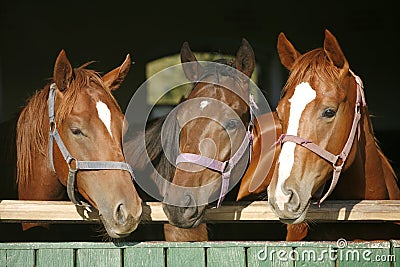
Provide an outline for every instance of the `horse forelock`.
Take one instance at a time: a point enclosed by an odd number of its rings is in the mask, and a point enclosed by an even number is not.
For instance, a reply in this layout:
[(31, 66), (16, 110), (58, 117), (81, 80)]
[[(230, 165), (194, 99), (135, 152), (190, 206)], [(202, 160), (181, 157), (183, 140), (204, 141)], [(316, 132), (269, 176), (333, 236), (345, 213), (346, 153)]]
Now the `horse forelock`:
[(68, 89), (67, 89), (56, 113), (56, 117), (57, 123), (61, 124), (64, 120), (68, 114), (70, 114), (76, 102), (78, 93), (85, 88), (89, 87), (91, 83), (93, 83), (104, 92), (107, 97), (109, 97), (114, 104), (118, 111), (122, 112), (120, 107), (118, 103), (112, 94), (111, 91), (106, 89), (99, 73), (95, 71), (88, 69), (83, 68), (90, 63), (87, 63), (78, 68), (74, 68), (74, 77), (73, 81)]
[[(228, 59), (222, 58), (213, 61), (214, 63), (218, 63), (217, 65), (213, 64), (206, 64), (202, 74), (194, 85), (188, 97), (189, 98), (197, 97), (202, 96), (213, 98), (219, 100), (224, 97), (225, 93), (231, 91), (233, 95), (236, 95), (239, 100), (242, 100), (238, 103), (234, 103), (232, 107), (235, 109), (243, 110), (243, 108), (238, 106), (244, 105), (248, 107), (246, 99), (250, 96), (243, 93), (249, 91), (242, 88), (246, 86), (247, 79), (244, 78), (245, 74), (239, 75), (235, 67), (235, 59)], [(238, 89), (232, 90), (234, 88), (225, 88), (223, 78), (230, 78)], [(211, 81), (207, 81), (207, 78), (212, 77), (210, 76), (215, 76), (214, 80), (217, 84), (212, 89), (208, 86), (200, 86), (199, 87), (200, 83), (204, 85), (215, 84)]]
[(287, 81), (281, 92), (281, 98), (285, 95), (290, 88), (294, 88), (302, 82), (311, 82), (316, 79), (318, 79), (325, 83), (330, 84), (335, 83), (335, 86), (341, 87), (340, 73), (339, 69), (334, 66), (322, 48), (318, 48), (304, 54), (300, 56), (294, 64)]

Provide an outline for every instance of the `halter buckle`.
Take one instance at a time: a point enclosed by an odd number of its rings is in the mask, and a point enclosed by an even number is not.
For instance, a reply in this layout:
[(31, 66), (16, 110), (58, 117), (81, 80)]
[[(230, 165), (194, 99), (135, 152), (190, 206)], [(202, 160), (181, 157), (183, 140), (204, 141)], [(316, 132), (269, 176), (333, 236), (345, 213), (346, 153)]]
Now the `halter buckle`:
[(229, 172), (231, 168), (230, 169), (229, 159), (228, 161), (224, 161), (223, 164), (223, 168), (221, 173), (223, 173), (221, 174), (225, 173)]
[(54, 133), (57, 128), (56, 121), (55, 123), (54, 117), (52, 118), (50, 118), (49, 129), (50, 127), (50, 133)]
[[(66, 160), (66, 162), (68, 165), (69, 170), (72, 171), (76, 171), (74, 172), (78, 171), (77, 165), (77, 161), (74, 157), (68, 156)], [(74, 165), (76, 166), (73, 166)]]
[(346, 161), (342, 159), (342, 161), (340, 165), (336, 165), (336, 164), (341, 157), (338, 157), (338, 158), (337, 162), (332, 164), (333, 168), (335, 172), (339, 172), (339, 174), (342, 170), (345, 162)]

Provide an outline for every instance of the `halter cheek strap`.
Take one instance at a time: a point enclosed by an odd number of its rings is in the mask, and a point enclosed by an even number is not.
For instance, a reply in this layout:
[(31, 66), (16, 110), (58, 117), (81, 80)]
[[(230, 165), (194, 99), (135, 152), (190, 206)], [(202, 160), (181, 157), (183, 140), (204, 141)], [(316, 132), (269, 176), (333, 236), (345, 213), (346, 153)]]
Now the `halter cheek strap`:
[(220, 207), (228, 191), (231, 172), (232, 170), (238, 163), (245, 153), (248, 147), (250, 150), (250, 158), (251, 154), (253, 138), (252, 128), (254, 124), (255, 109), (259, 109), (258, 108), (254, 100), (252, 95), (250, 93), (250, 99), (249, 103), (250, 109), (250, 122), (247, 130), (244, 139), (238, 149), (232, 157), (228, 160), (223, 162), (215, 159), (200, 155), (191, 153), (183, 153), (179, 154), (176, 160), (176, 166), (180, 163), (193, 163), (215, 171), (220, 172), (222, 176), (220, 196), (216, 205), (216, 208)]
[[(123, 170), (129, 172), (133, 180), (134, 179), (134, 175), (130, 165), (125, 162), (103, 161), (80, 161), (72, 157), (61, 138), (57, 129), (55, 119), (55, 95), (56, 85), (53, 83), (50, 87), (49, 93), (48, 104), (48, 112), (50, 124), (49, 139), (49, 155), (50, 165), (55, 174), (53, 154), (54, 141), (55, 141), (62, 155), (68, 166), (67, 194), (71, 201), (76, 205), (88, 206), (89, 204), (85, 203), (79, 199), (77, 195), (76, 182), (76, 175), (79, 170), (92, 170), (90, 171), (99, 170)], [(75, 165), (74, 167), (71, 165)]]
[(220, 195), (216, 207), (220, 207), (222, 202), (226, 195), (228, 191), (229, 183), (231, 172), (233, 168), (240, 160), (242, 158), (248, 147), (250, 147), (253, 139), (253, 134), (247, 131), (244, 139), (240, 146), (234, 155), (229, 160), (224, 162), (204, 156), (196, 154), (190, 153), (182, 153), (177, 157), (176, 161), (176, 165), (183, 162), (192, 163), (199, 165), (204, 167), (222, 173), (222, 178), (221, 188)]
[[(286, 142), (292, 142), (302, 146), (308, 149), (319, 156), (332, 164), (333, 169), (332, 180), (329, 188), (327, 192), (319, 199), (318, 204), (320, 204), (332, 193), (336, 186), (338, 182), (341, 172), (353, 145), (356, 133), (358, 128), (358, 132), (360, 135), (360, 126), (359, 122), (361, 117), (361, 106), (366, 106), (365, 98), (363, 88), (363, 84), (360, 78), (356, 75), (350, 70), (350, 72), (356, 80), (357, 86), (357, 97), (355, 107), (355, 112), (349, 136), (341, 152), (337, 155), (333, 154), (321, 147), (315, 144), (311, 141), (297, 136), (291, 135), (282, 134), (279, 138), (277, 142), (283, 144)], [(323, 186), (318, 193), (322, 194)]]

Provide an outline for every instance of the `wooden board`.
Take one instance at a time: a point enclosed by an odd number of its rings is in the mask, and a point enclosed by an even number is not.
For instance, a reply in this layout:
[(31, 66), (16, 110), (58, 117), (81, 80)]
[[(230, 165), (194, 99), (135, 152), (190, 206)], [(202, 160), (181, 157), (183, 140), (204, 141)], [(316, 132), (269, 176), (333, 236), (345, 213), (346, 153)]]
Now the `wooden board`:
[(80, 249), (76, 251), (76, 266), (79, 267), (93, 266), (100, 267), (117, 267), (121, 266), (122, 262), (121, 256), (122, 252), (120, 249), (116, 248), (112, 249), (90, 248), (86, 248), (84, 249)]
[(166, 266), (171, 267), (179, 267), (183, 266), (198, 267), (203, 267), (207, 266), (205, 261), (206, 255), (205, 257), (206, 252), (204, 248), (200, 247), (172, 247), (167, 249), (167, 255)]
[[(32, 222), (73, 223), (77, 222), (86, 223), (95, 223), (99, 222), (97, 211), (90, 208), (77, 207), (70, 202), (64, 201), (31, 201), (9, 200), (0, 200), (0, 222)], [(362, 201), (326, 201), (319, 207), (315, 205), (311, 206), (308, 213), (307, 218), (317, 221), (323, 221), (327, 222), (338, 221), (400, 221), (400, 200), (364, 200)], [(257, 201), (253, 202), (227, 202), (217, 209), (208, 209), (206, 213), (206, 221), (211, 222), (256, 221), (278, 221), (277, 217), (271, 209), (266, 201)], [(164, 213), (160, 202), (146, 202), (144, 206), (143, 220), (153, 222), (167, 222), (167, 218)]]
[(144, 266), (142, 267), (151, 266), (161, 266), (159, 267), (165, 266), (165, 261), (164, 248), (159, 246), (149, 247), (137, 247), (133, 246), (125, 248), (124, 253), (124, 267), (131, 267)]
[(234, 266), (239, 267), (243, 267), (247, 266), (246, 264), (246, 260), (245, 247), (241, 246), (231, 246), (230, 247), (228, 243), (225, 247), (211, 247), (207, 249), (207, 267), (230, 267)]
[(339, 247), (337, 242), (284, 242), (280, 241), (274, 242), (270, 241), (262, 242), (193, 242), (181, 243), (157, 242), (123, 243), (116, 244), (108, 242), (102, 243), (87, 242), (31, 243), (0, 243), (0, 267), (23, 266), (103, 266), (128, 267), (126, 266), (165, 267), (198, 266), (205, 267), (215, 266), (219, 267), (248, 266), (256, 267), (267, 266), (380, 266), (400, 266), (400, 240), (364, 242), (349, 242)]
[(36, 261), (37, 259), (37, 265), (35, 266), (58, 267), (73, 267), (74, 265), (74, 251), (71, 247), (70, 249), (65, 248), (59, 249), (44, 248), (42, 249), (37, 250)]

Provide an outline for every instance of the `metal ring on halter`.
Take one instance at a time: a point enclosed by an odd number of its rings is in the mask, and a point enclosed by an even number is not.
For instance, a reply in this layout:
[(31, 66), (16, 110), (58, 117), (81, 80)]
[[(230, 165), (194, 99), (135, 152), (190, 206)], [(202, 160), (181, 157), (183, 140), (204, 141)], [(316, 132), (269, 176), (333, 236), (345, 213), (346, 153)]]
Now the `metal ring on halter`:
[[(74, 157), (70, 156), (68, 156), (66, 160), (66, 162), (68, 165), (69, 170), (78, 171), (77, 165), (77, 161)], [(75, 162), (75, 168), (73, 168), (73, 167), (71, 163), (72, 163)]]
[(220, 173), (225, 173), (229, 171), (230, 171), (230, 167), (229, 160), (228, 161), (224, 161), (223, 164), (222, 172)]
[(49, 129), (50, 127), (50, 132), (53, 133), (54, 133), (54, 132), (57, 128), (57, 126), (55, 120), (51, 120), (53, 121), (50, 121), (50, 125)]
[(340, 165), (332, 164), (334, 171), (341, 171), (343, 168), (345, 161), (343, 161)]

